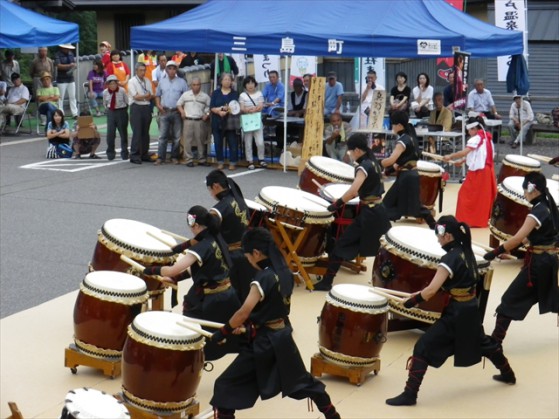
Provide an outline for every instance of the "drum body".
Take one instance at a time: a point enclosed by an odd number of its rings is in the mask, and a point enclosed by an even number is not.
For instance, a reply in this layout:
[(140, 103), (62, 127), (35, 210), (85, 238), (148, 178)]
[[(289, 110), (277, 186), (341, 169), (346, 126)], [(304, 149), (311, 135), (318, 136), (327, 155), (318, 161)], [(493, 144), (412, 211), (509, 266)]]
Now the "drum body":
[(264, 206), (254, 201), (247, 199), (245, 199), (249, 212), (249, 228), (262, 227), (266, 227), (265, 221), (267, 210)]
[(68, 392), (65, 398), (65, 404), (60, 417), (62, 419), (80, 419), (101, 418), (124, 419), (130, 418), (130, 413), (123, 403), (112, 396), (101, 391), (91, 388), (79, 388)]
[(344, 366), (365, 366), (372, 365), (378, 359), (387, 335), (387, 322), (388, 304), (386, 299), (369, 291), (371, 288), (363, 285), (351, 284), (338, 284), (333, 287), (326, 297), (319, 321), (319, 349), (322, 356), (330, 362)]
[(74, 306), (74, 341), (79, 350), (93, 357), (120, 359), (127, 334), (127, 327), (142, 310), (142, 305), (148, 300), (148, 295), (145, 282), (134, 276), (124, 273), (108, 271), (98, 271), (87, 274), (80, 286), (80, 290)]
[(522, 186), (524, 178), (517, 176), (508, 176), (498, 186), (498, 193), (493, 204), (489, 225), (490, 231), (495, 237), (502, 241), (506, 241), (515, 234), (523, 224), (532, 206), (524, 197)]
[[(263, 187), (255, 201), (265, 206), (268, 213), (266, 217), (305, 229), (305, 236), (296, 251), (303, 264), (312, 267), (324, 252), (326, 245), (326, 237), (328, 229), (333, 220), (332, 214), (326, 209), (330, 202), (319, 197), (297, 189), (275, 186)], [(287, 230), (293, 234), (293, 242), (299, 231)]]
[(305, 164), (305, 168), (301, 174), (299, 181), (299, 189), (315, 195), (319, 195), (316, 184), (312, 181), (314, 180), (321, 184), (338, 183), (351, 184), (355, 176), (355, 169), (351, 165), (331, 158), (320, 156), (312, 156)]
[(541, 172), (541, 164), (539, 161), (529, 157), (513, 154), (507, 154), (503, 160), (498, 176), (497, 183), (502, 183), (505, 178), (515, 176), (523, 177), (530, 172)]
[[(177, 325), (177, 321), (185, 318), (176, 313), (157, 311), (151, 311), (140, 314), (128, 328), (128, 336), (124, 347), (122, 359), (122, 382), (123, 394), (127, 402), (142, 408), (167, 412), (179, 411), (183, 410), (192, 402), (199, 384), (204, 360), (203, 348), (205, 344), (204, 338), (200, 334)], [(195, 328), (200, 329), (200, 325), (192, 324)]]
[[(373, 285), (384, 288), (411, 293), (417, 292), (425, 288), (430, 283), (434, 276), (441, 258), (445, 253), (439, 244), (434, 233), (419, 227), (407, 226), (397, 226), (390, 229), (381, 239), (381, 247), (375, 259), (373, 266)], [(445, 292), (439, 290), (436, 295), (428, 301), (420, 303), (417, 309), (406, 309), (402, 305), (389, 301), (389, 307), (392, 312), (408, 318), (428, 323), (434, 323), (440, 316), (447, 303), (447, 297)], [(476, 260), (480, 274), (484, 277), (491, 269), (489, 262), (484, 260), (479, 254), (486, 253), (479, 249), (476, 253)]]
[[(334, 220), (331, 227), (332, 233), (332, 237), (335, 239), (339, 238), (343, 233), (346, 227), (352, 223), (359, 213), (360, 209), (360, 202), (358, 197), (356, 197), (344, 204), (342, 207), (338, 208), (334, 214)], [(332, 203), (343, 196), (344, 193), (349, 189), (351, 185), (345, 184), (330, 183), (325, 185), (323, 191), (320, 191), (320, 196), (324, 199)]]
[(420, 203), (430, 209), (434, 208), (437, 197), (442, 187), (442, 171), (441, 167), (435, 164), (421, 160), (417, 161), (417, 167), (420, 180)]
[[(172, 265), (176, 259), (176, 255), (164, 244), (146, 233), (150, 232), (164, 238), (171, 243), (176, 243), (175, 239), (153, 226), (137, 221), (125, 219), (112, 219), (105, 222), (98, 234), (98, 239), (90, 265), (90, 271), (97, 270), (108, 270), (132, 273), (130, 265), (120, 259), (121, 254), (126, 256), (145, 266), (157, 266)], [(141, 275), (147, 286), (150, 296), (162, 294), (165, 290), (161, 282), (148, 276)]]

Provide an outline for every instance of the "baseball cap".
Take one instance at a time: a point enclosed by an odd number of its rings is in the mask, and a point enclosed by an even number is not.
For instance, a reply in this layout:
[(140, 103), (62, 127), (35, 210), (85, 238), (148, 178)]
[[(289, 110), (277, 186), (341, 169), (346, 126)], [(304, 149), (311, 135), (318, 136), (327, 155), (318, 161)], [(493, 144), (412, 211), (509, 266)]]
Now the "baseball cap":
[(327, 73), (327, 78), (329, 79), (334, 78), (338, 77), (337, 76), (336, 72), (332, 71), (331, 71)]
[(166, 67), (168, 67), (173, 66), (178, 68), (178, 66), (176, 62), (172, 60), (171, 60), (166, 63)]
[(117, 81), (118, 83), (118, 78), (114, 75), (109, 75), (106, 80), (107, 84), (108, 83), (112, 81)]

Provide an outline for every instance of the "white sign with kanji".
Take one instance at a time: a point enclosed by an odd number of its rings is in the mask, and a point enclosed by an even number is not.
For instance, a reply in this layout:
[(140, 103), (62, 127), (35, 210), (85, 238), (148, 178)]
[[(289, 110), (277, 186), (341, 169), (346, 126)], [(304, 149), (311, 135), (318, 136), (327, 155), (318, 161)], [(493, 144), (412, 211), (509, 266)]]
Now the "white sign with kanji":
[[(525, 0), (495, 0), (495, 26), (508, 30), (525, 32), (526, 26), (526, 21)], [(506, 81), (506, 77), (512, 56), (498, 56), (498, 81)], [(524, 54), (526, 59), (527, 48), (526, 43), (526, 37), (524, 37)]]
[(256, 81), (259, 83), (264, 83), (269, 81), (269, 71), (274, 70), (279, 72), (277, 73), (281, 73), (280, 60), (280, 55), (254, 55), (254, 68)]

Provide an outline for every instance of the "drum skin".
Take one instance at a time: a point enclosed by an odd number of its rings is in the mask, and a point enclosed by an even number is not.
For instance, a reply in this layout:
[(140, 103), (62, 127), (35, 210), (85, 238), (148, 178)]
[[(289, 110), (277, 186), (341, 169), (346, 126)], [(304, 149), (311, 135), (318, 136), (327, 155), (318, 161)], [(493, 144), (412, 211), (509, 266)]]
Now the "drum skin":
[(204, 363), (204, 356), (203, 349), (187, 351), (160, 348), (139, 342), (129, 335), (124, 347), (122, 359), (122, 387), (136, 397), (156, 403), (183, 402), (195, 396), (201, 377), (201, 373)]
[(321, 312), (319, 330), (319, 344), (331, 351), (353, 357), (368, 358), (378, 358), (386, 338), (387, 332), (387, 312), (374, 314), (353, 311), (347, 308), (336, 306), (326, 302)]
[(122, 351), (127, 335), (127, 327), (142, 310), (142, 303), (126, 305), (108, 301), (104, 301), (80, 291), (77, 298), (74, 308), (74, 334), (75, 338), (85, 343), (104, 349), (109, 349), (117, 351)]
[(523, 224), (530, 210), (528, 206), (520, 203), (499, 191), (493, 204), (490, 221), (490, 226), (502, 233), (513, 236), (515, 235)]

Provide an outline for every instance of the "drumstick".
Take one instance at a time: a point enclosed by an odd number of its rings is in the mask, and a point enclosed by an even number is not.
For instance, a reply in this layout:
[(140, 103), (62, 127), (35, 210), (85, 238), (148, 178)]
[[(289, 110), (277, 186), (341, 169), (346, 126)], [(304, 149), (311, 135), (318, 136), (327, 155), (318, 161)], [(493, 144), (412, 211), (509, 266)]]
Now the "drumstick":
[[(143, 272), (145, 268), (144, 266), (124, 255), (120, 255), (120, 259), (133, 267), (137, 270), (141, 272)], [(163, 280), (161, 276), (154, 275), (150, 275), (150, 276), (170, 287), (173, 289), (178, 290), (178, 286), (175, 284), (173, 284)]]
[(398, 302), (402, 302), (406, 300), (405, 298), (402, 298), (391, 294), (385, 293), (375, 288), (369, 288), (369, 292), (372, 292), (381, 296), (385, 297), (385, 298), (394, 300)]
[(550, 160), (552, 160), (552, 158), (545, 156), (537, 154), (527, 154), (527, 156), (544, 162), (547, 163), (549, 163)]
[(169, 231), (164, 230), (160, 230), (161, 232), (170, 236), (174, 238), (183, 241), (185, 241), (189, 240), (188, 238), (174, 233)]
[(212, 339), (211, 338), (213, 334), (212, 333), (202, 329), (200, 329), (186, 322), (177, 321), (176, 324), (180, 326), (200, 334), (205, 337), (208, 338)]
[(155, 234), (150, 231), (146, 231), (146, 234), (157, 240), (163, 244), (164, 244), (170, 248), (172, 249), (176, 244), (170, 242), (166, 240), (166, 239)]
[[(436, 160), (443, 161), (444, 161), (444, 156), (438, 154), (430, 153), (425, 151), (421, 151), (424, 156), (432, 158)], [(462, 163), (458, 160), (450, 160), (446, 163), (453, 164)]]
[(374, 290), (379, 290), (382, 292), (390, 294), (401, 297), (409, 298), (413, 295), (410, 293), (404, 292), (390, 289), (386, 289), (381, 287), (374, 286), (373, 289)]
[(311, 179), (311, 180), (323, 193), (329, 197), (334, 201), (335, 199), (335, 197), (331, 195), (328, 191), (326, 191), (323, 185), (319, 183), (316, 179)]
[(225, 325), (222, 323), (214, 322), (201, 319), (184, 316), (185, 321), (199, 324), (203, 326), (219, 329)]
[[(472, 241), (471, 243), (485, 250), (485, 251), (490, 252), (494, 250), (493, 248), (489, 247), (477, 242)], [(516, 259), (515, 257), (509, 254), (505, 253), (498, 255), (502, 258), (511, 259)]]
[(303, 198), (307, 200), (323, 207), (326, 208), (329, 206), (322, 203), (318, 202), (313, 199), (310, 198), (306, 196), (303, 196)]

